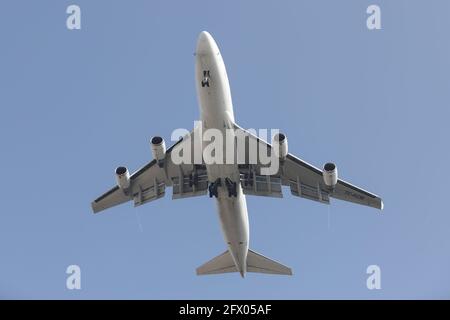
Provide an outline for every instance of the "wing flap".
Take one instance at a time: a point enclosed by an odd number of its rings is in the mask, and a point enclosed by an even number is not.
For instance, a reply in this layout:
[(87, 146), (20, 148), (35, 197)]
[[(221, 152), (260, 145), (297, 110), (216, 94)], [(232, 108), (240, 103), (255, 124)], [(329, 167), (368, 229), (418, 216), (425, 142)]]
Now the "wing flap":
[(317, 201), (322, 203), (329, 204), (329, 195), (327, 192), (323, 191), (319, 183), (314, 187), (301, 182), (299, 176), (295, 181), (291, 180), (289, 181), (291, 193), (295, 196), (302, 197), (310, 200)]
[(155, 179), (153, 184), (146, 188), (145, 189), (141, 189), (133, 195), (134, 203), (134, 207), (139, 206), (144, 204), (158, 199), (164, 197), (165, 193), (165, 185), (163, 182), (159, 182)]
[(252, 173), (249, 177), (245, 176), (241, 177), (241, 181), (243, 193), (246, 195), (262, 196), (271, 197), (282, 198), (281, 178), (268, 175), (257, 175), (256, 173)]

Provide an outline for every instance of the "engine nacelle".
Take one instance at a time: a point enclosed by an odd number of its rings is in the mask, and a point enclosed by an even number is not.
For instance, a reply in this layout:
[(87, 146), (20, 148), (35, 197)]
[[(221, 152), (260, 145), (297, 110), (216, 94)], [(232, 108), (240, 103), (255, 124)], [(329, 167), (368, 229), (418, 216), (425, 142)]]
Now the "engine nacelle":
[(335, 164), (330, 162), (331, 163), (326, 163), (323, 168), (323, 179), (325, 184), (329, 187), (333, 187), (337, 184), (338, 178), (338, 173), (337, 168)]
[(130, 186), (130, 175), (128, 169), (125, 167), (121, 166), (115, 169), (116, 176), (117, 184), (121, 189), (125, 190), (129, 188)]
[(285, 159), (288, 153), (288, 143), (286, 135), (282, 133), (279, 133), (274, 135), (273, 139), (272, 144), (273, 149), (276, 156), (282, 159)]
[(166, 151), (166, 147), (163, 138), (159, 137), (160, 136), (156, 136), (151, 139), (151, 146), (153, 158), (157, 160), (159, 163), (164, 159)]

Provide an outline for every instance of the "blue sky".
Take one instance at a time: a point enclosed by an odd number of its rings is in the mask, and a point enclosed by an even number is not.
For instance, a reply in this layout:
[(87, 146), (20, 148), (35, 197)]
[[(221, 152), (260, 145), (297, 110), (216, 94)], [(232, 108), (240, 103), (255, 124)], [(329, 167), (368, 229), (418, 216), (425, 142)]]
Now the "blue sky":
[[(0, 16), (0, 99), (1, 195), (0, 210), (0, 298), (113, 298), (260, 299), (358, 298), (362, 299), (399, 298), (450, 298), (450, 218), (447, 204), (450, 154), (448, 147), (450, 87), (449, 1), (443, 1), (137, 1), (8, 1), (3, 1)], [(251, 248), (294, 268), (293, 278), (250, 274), (243, 280), (236, 274), (197, 278), (195, 268), (225, 250), (214, 201), (206, 197), (172, 201), (170, 190), (164, 199), (135, 209), (129, 203), (94, 216), (89, 203), (115, 183), (114, 168), (124, 164), (133, 172), (151, 159), (149, 140), (152, 135), (162, 135), (168, 143), (174, 128), (191, 128), (199, 116), (194, 79), (194, 49), (199, 32), (207, 29), (218, 42), (228, 70), (237, 122), (243, 127), (279, 128), (288, 135), (290, 152), (318, 166), (330, 160), (337, 163), (341, 177), (382, 196), (386, 207), (382, 214), (373, 209), (334, 200), (330, 207), (291, 196), (287, 189), (284, 200), (248, 197)], [(75, 2), (82, 10), (82, 30), (69, 31), (66, 27), (66, 7)], [(374, 3), (381, 7), (382, 30), (369, 31), (366, 26), (366, 8)], [(81, 290), (66, 290), (66, 267), (74, 263), (81, 267)], [(382, 290), (366, 289), (366, 267), (373, 264), (380, 265)]]

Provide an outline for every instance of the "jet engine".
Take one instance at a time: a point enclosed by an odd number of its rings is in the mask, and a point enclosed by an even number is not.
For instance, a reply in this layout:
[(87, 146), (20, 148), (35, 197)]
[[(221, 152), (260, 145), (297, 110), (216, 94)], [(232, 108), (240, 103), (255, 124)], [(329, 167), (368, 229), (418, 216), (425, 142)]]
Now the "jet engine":
[(159, 162), (164, 159), (166, 151), (166, 147), (163, 138), (159, 137), (160, 136), (156, 136), (151, 139), (151, 146), (153, 158), (157, 160)]
[(128, 169), (125, 167), (121, 166), (115, 169), (116, 176), (117, 184), (121, 189), (125, 190), (129, 188), (130, 186), (130, 175)]
[(333, 187), (337, 184), (338, 178), (338, 173), (336, 165), (333, 163), (329, 162), (324, 165), (323, 170), (323, 179), (325, 184), (329, 187)]
[(273, 136), (272, 146), (274, 150), (276, 156), (282, 159), (285, 159), (288, 153), (288, 143), (286, 135), (282, 133), (279, 133)]

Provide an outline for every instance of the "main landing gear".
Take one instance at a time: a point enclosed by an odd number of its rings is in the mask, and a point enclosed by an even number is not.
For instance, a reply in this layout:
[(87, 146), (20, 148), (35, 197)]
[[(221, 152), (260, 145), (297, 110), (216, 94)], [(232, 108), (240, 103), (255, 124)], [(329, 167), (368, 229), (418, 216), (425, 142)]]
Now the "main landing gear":
[(218, 188), (221, 184), (221, 181), (219, 177), (215, 182), (210, 183), (208, 187), (209, 191), (209, 196), (211, 199), (214, 195), (217, 199), (218, 195)]
[(229, 178), (225, 178), (225, 184), (227, 188), (228, 192), (228, 196), (230, 197), (235, 196), (233, 197), (237, 197), (237, 186), (236, 182), (232, 182)]
[[(228, 178), (224, 178), (225, 186), (227, 189), (229, 198), (230, 197), (237, 197), (237, 183), (232, 181)], [(218, 187), (222, 185), (221, 180), (219, 177), (215, 182), (210, 183), (208, 188), (209, 192), (209, 197), (212, 198), (213, 196), (217, 198), (218, 196)]]

